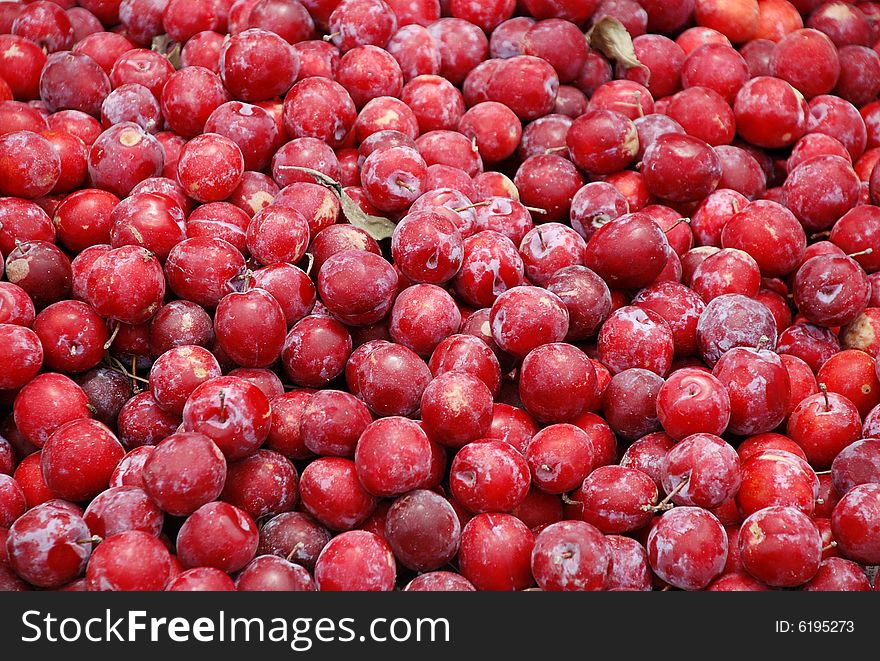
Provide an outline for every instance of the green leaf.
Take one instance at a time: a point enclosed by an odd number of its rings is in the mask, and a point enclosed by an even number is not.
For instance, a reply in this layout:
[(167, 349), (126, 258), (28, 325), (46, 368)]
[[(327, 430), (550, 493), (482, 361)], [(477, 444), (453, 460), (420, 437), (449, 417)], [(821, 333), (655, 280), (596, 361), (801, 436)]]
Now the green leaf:
[(298, 166), (282, 165), (279, 169), (303, 172), (315, 178), (316, 182), (331, 190), (339, 198), (343, 212), (349, 223), (364, 230), (377, 241), (391, 237), (396, 225), (390, 220), (386, 218), (369, 214), (363, 211), (360, 207), (345, 191), (341, 183), (321, 172), (310, 168)]

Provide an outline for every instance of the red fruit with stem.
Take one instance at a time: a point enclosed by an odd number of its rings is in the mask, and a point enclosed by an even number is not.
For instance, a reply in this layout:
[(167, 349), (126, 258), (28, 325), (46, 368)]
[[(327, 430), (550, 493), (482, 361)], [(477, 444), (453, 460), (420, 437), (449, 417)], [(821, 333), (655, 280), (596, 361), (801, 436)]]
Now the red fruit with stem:
[(696, 433), (720, 435), (726, 430), (730, 417), (730, 401), (727, 391), (721, 382), (709, 373), (697, 368), (686, 368), (674, 371), (661, 387), (657, 397), (657, 414), (664, 431), (674, 438), (679, 440)]
[(224, 376), (211, 379), (198, 386), (189, 397), (183, 411), (183, 430), (189, 432), (201, 432), (213, 440), (228, 459), (239, 459), (250, 454), (263, 443), (268, 435), (271, 424), (271, 411), (268, 399), (257, 386), (237, 377)]

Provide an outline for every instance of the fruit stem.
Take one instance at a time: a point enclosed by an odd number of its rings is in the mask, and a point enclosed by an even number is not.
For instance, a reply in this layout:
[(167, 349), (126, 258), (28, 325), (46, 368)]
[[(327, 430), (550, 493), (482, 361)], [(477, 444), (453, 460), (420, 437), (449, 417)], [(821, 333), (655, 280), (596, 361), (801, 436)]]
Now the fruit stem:
[(322, 37), (322, 41), (329, 42), (336, 37), (340, 36), (341, 32), (335, 32), (330, 34), (329, 34)]
[(305, 547), (304, 543), (300, 541), (294, 546), (290, 552), (285, 558), (290, 562), (291, 562), (296, 553)]
[(136, 355), (132, 355), (131, 363), (131, 367), (132, 385), (133, 389), (137, 389), (137, 380), (136, 382), (137, 376), (136, 369), (137, 359)]
[(865, 256), (873, 254), (873, 249), (869, 247), (869, 248), (858, 252), (852, 253), (847, 255), (847, 257), (854, 258), (860, 256)]
[(491, 202), (488, 199), (480, 202), (475, 203), (453, 209), (453, 211), (459, 213), (470, 209), (484, 206), (488, 206)]
[(838, 545), (836, 541), (831, 541), (828, 545), (822, 548), (823, 553), (831, 550), (837, 547)]
[(582, 504), (581, 501), (577, 501), (570, 498), (567, 494), (563, 493), (561, 496), (561, 498), (564, 504), (569, 505), (578, 505)]
[(109, 338), (103, 346), (104, 350), (109, 350), (115, 339), (118, 333), (120, 328), (120, 326), (118, 323), (113, 330)]
[(678, 226), (683, 223), (688, 224), (691, 222), (690, 218), (683, 217), (679, 219), (671, 226), (665, 230), (664, 229), (664, 234), (667, 234)]
[(220, 402), (219, 413), (220, 422), (225, 424), (226, 420), (225, 397), (226, 399), (225, 390), (220, 389), (219, 394), (219, 398)]
[(822, 238), (826, 238), (830, 236), (831, 232), (826, 230), (827, 231), (818, 232), (811, 235), (809, 236), (810, 240), (812, 240)]
[(531, 212), (538, 213), (543, 215), (548, 213), (546, 209), (539, 208), (531, 206), (524, 206), (525, 209)]
[(755, 349), (759, 351), (769, 344), (770, 339), (767, 335), (762, 335), (759, 339)]
[(832, 473), (832, 471), (830, 470), (827, 470), (823, 471), (815, 471), (816, 476), (821, 475), (828, 475)]
[(826, 384), (820, 382), (819, 388), (822, 393), (824, 397), (825, 405), (825, 410), (826, 412), (830, 410), (830, 404), (828, 394), (828, 390)]
[(306, 275), (310, 275), (312, 269), (315, 261), (314, 255), (308, 251), (305, 255), (307, 259), (307, 265), (305, 269)]
[(642, 508), (645, 511), (662, 512), (673, 508), (672, 499), (685, 487), (689, 480), (690, 475), (685, 475), (679, 483), (661, 502), (656, 505), (643, 505)]
[(88, 543), (97, 544), (101, 543), (104, 540), (100, 536), (96, 535), (87, 538), (83, 538), (75, 540), (75, 543), (80, 544), (84, 544)]

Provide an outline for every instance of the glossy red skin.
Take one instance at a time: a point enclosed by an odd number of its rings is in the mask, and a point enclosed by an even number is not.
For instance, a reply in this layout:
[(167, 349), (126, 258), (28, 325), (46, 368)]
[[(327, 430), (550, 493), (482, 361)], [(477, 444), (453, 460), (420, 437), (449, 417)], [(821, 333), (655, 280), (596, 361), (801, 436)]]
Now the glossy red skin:
[(655, 515), (651, 508), (658, 502), (658, 488), (650, 476), (636, 469), (619, 466), (604, 466), (596, 469), (585, 479), (582, 486), (575, 493), (574, 499), (581, 502), (580, 518), (596, 527), (605, 534), (620, 534), (640, 529), (647, 525)]
[(255, 521), (269, 515), (275, 515), (293, 509), (298, 499), (298, 482), (296, 469), (290, 461), (278, 453), (268, 450), (260, 450), (255, 454), (230, 464), (221, 496), (221, 499), (247, 512)]
[[(367, 491), (379, 497), (397, 496), (423, 485), (431, 474), (431, 452), (428, 437), (419, 425), (403, 417), (390, 417), (378, 420), (368, 425), (361, 434), (354, 454), (358, 477)], [(398, 458), (402, 464), (396, 464)]]
[(852, 349), (847, 349), (830, 358), (820, 369), (816, 378), (819, 383), (824, 383), (830, 392), (837, 393), (845, 397), (856, 406), (862, 418), (866, 417), (870, 410), (880, 402), (880, 383), (877, 379), (875, 361), (871, 356), (863, 351)]
[(800, 589), (804, 591), (871, 591), (871, 584), (863, 569), (857, 563), (840, 558), (829, 558), (823, 560), (816, 575)]
[(258, 544), (258, 531), (251, 517), (241, 510), (227, 503), (213, 502), (202, 506), (187, 518), (177, 536), (178, 559), (185, 568), (212, 566), (227, 572), (232, 572), (242, 568), (254, 557)]
[(212, 567), (200, 567), (182, 572), (170, 580), (165, 587), (165, 591), (183, 592), (206, 591), (235, 591), (235, 584), (226, 573)]
[(10, 528), (5, 544), (9, 566), (21, 577), (32, 585), (45, 588), (56, 588), (78, 577), (85, 568), (92, 548), (89, 529), (80, 515), (69, 509), (50, 504), (46, 504), (32, 509), (19, 518)]
[(396, 574), (396, 565), (392, 551), (386, 542), (376, 534), (365, 531), (347, 531), (331, 540), (322, 550), (315, 567), (315, 584), (320, 591), (391, 591), (394, 586)]
[(54, 431), (66, 423), (83, 418), (91, 418), (91, 413), (88, 407), (88, 399), (80, 387), (68, 377), (55, 373), (45, 373), (31, 380), (16, 396), (14, 408), (15, 423), (24, 438), (39, 447), (43, 446)]
[(331, 538), (330, 532), (306, 513), (294, 512), (286, 512), (270, 518), (260, 530), (260, 543), (257, 553), (259, 555), (271, 554), (286, 558), (313, 571), (319, 553)]
[[(453, 370), (436, 375), (433, 381), (425, 388), (421, 401), (422, 424), (431, 439), (445, 446), (458, 447), (488, 435), (493, 415), (492, 394), (484, 382), (477, 377), (462, 371)], [(470, 404), (462, 408), (461, 403), (466, 401)]]
[(767, 449), (742, 462), (742, 486), (735, 500), (742, 514), (748, 516), (761, 509), (776, 505), (796, 508), (808, 515), (813, 514), (819, 490), (819, 481), (805, 459), (784, 450)]
[(105, 538), (130, 530), (139, 530), (155, 537), (161, 534), (164, 518), (162, 511), (150, 498), (143, 489), (133, 486), (110, 487), (99, 495), (87, 507), (83, 516), (92, 534)]
[(685, 368), (672, 373), (658, 392), (657, 403), (658, 418), (666, 433), (678, 440), (699, 432), (720, 435), (726, 430), (730, 415), (730, 401), (726, 389), (715, 377), (700, 370), (692, 368)]
[(123, 122), (110, 127), (101, 134), (90, 147), (88, 161), (88, 171), (91, 182), (94, 186), (107, 190), (120, 198), (127, 196), (135, 186), (146, 179), (159, 176), (162, 172), (165, 160), (165, 153), (160, 141), (133, 122)]
[(592, 174), (610, 174), (622, 170), (634, 159), (639, 148), (638, 134), (635, 126), (629, 118), (610, 110), (591, 110), (576, 120), (570, 127), (566, 140), (571, 158), (578, 167)]
[(788, 507), (770, 507), (751, 515), (743, 522), (738, 543), (744, 568), (757, 579), (772, 587), (793, 587), (804, 583), (813, 577), (819, 569), (821, 559), (822, 541), (815, 524), (804, 514), (796, 509)]
[[(661, 376), (667, 373), (671, 365), (674, 348), (674, 342), (671, 329), (662, 317), (654, 312), (633, 306), (627, 306), (617, 310), (610, 315), (603, 325), (599, 335), (598, 348), (600, 360), (615, 374), (631, 368), (640, 368), (649, 370)], [(641, 339), (635, 343), (629, 343), (623, 338), (637, 336)]]
[(674, 440), (662, 431), (644, 436), (633, 443), (622, 455), (620, 461), (620, 466), (635, 468), (650, 476), (660, 489), (662, 459), (668, 450), (674, 446)]
[(665, 493), (672, 493), (686, 477), (688, 482), (672, 499), (675, 504), (714, 509), (731, 500), (739, 490), (741, 481), (740, 458), (732, 447), (720, 438), (711, 434), (699, 433), (686, 437), (667, 453), (662, 463), (662, 486)]
[(166, 412), (160, 408), (148, 391), (137, 395), (127, 402), (120, 411), (117, 426), (120, 440), (128, 449), (148, 445), (154, 445), (174, 432), (181, 422), (180, 417)]
[[(633, 213), (622, 216), (603, 225), (590, 237), (585, 256), (585, 265), (602, 277), (611, 288), (636, 289), (650, 285), (660, 273), (665, 265), (668, 242), (659, 226), (646, 214)], [(638, 269), (633, 268), (633, 264), (640, 264)]]
[(522, 522), (508, 514), (478, 514), (463, 528), (459, 560), (461, 572), (478, 590), (508, 591), (524, 589), (534, 584), (530, 564), (531, 555), (534, 544), (534, 536)]
[[(60, 497), (73, 501), (87, 501), (107, 488), (111, 474), (125, 453), (123, 447), (109, 429), (100, 422), (86, 419), (70, 421), (54, 431), (44, 445), (41, 460), (44, 478), (48, 487)], [(77, 466), (75, 470), (70, 469), (73, 464)]]
[(802, 263), (806, 246), (806, 235), (794, 215), (781, 205), (768, 200), (759, 200), (749, 204), (726, 223), (721, 233), (721, 245), (725, 248), (735, 248), (746, 252), (755, 259), (763, 275), (769, 277), (784, 276), (792, 272)]
[(558, 343), (552, 343), (538, 347), (526, 356), (521, 369), (519, 394), (524, 406), (528, 412), (543, 422), (565, 422), (573, 419), (594, 407), (598, 396), (595, 369), (583, 352), (569, 345)]
[(831, 528), (839, 550), (844, 557), (863, 564), (873, 563), (880, 555), (876, 534), (878, 523), (878, 502), (880, 502), (880, 484), (863, 484), (855, 487), (842, 497), (839, 503), (835, 506), (831, 521)]
[[(702, 590), (723, 572), (729, 542), (725, 530), (714, 516), (702, 509), (690, 507), (677, 507), (665, 513), (651, 530), (647, 542), (648, 557), (653, 571), (659, 578), (676, 587), (687, 590)], [(682, 558), (687, 558), (691, 562), (681, 563)]]
[(162, 110), (169, 128), (186, 137), (194, 137), (201, 132), (209, 116), (217, 107), (230, 100), (230, 96), (223, 86), (220, 77), (213, 72), (203, 67), (192, 66), (181, 70), (171, 75), (163, 88), (161, 98)]
[(833, 482), (833, 491), (837, 494), (845, 494), (854, 487), (866, 483), (880, 483), (880, 471), (878, 471), (878, 458), (880, 458), (880, 440), (872, 438), (867, 438), (855, 442), (840, 452), (832, 464), (831, 478)]
[[(323, 302), (333, 314), (343, 322), (352, 325), (368, 325), (382, 319), (390, 308), (397, 289), (397, 275), (391, 266), (382, 258), (369, 252), (360, 250), (347, 250), (331, 256), (322, 266), (318, 276), (318, 290)], [(373, 282), (374, 286), (365, 291), (359, 284), (363, 282)]]
[(126, 531), (106, 539), (91, 556), (86, 572), (86, 579), (89, 591), (158, 591), (164, 588), (172, 572), (172, 558), (166, 546), (158, 539), (142, 531)]
[(724, 248), (709, 256), (699, 264), (690, 279), (690, 287), (698, 293), (707, 304), (720, 296), (731, 294), (738, 294), (752, 299), (759, 291), (761, 274), (757, 262), (746, 252), (733, 248)]
[(38, 335), (30, 329), (23, 326), (4, 323), (0, 325), (0, 335), (10, 348), (1, 360), (4, 369), (0, 378), (0, 384), (5, 388), (15, 389), (25, 387), (39, 372), (43, 362), (44, 352)]
[(332, 318), (309, 315), (297, 322), (288, 334), (283, 345), (281, 356), (285, 372), (296, 385), (307, 387), (322, 387), (341, 374), (351, 353), (352, 343), (350, 334), (342, 324)]
[(211, 379), (198, 386), (189, 397), (183, 411), (183, 431), (203, 433), (213, 440), (228, 459), (239, 459), (250, 454), (266, 440), (271, 424), (271, 412), (268, 400), (259, 388), (240, 378), (227, 376)]
[(623, 195), (612, 185), (603, 181), (595, 181), (587, 184), (577, 192), (571, 200), (571, 226), (583, 237), (588, 240), (602, 225), (629, 212), (629, 205)]
[(532, 553), (532, 572), (542, 590), (549, 591), (592, 591), (604, 589), (605, 575), (610, 563), (610, 554), (604, 537), (597, 528), (588, 523), (579, 521), (565, 521), (549, 525), (537, 535)]
[(416, 284), (403, 290), (395, 300), (388, 319), (388, 331), (394, 341), (414, 351), (421, 356), (428, 356), (441, 341), (458, 330), (461, 324), (461, 313), (451, 295), (439, 286), (428, 284)]
[(302, 442), (311, 452), (323, 456), (342, 456), (353, 457), (358, 438), (372, 420), (369, 410), (361, 401), (349, 393), (332, 390), (321, 390), (310, 396), (300, 416), (299, 432), (302, 437)]
[(816, 324), (829, 327), (843, 325), (853, 321), (864, 310), (870, 296), (870, 286), (864, 271), (853, 259), (845, 256), (821, 255), (807, 260), (798, 271), (794, 283), (794, 298), (800, 312), (810, 321)]
[[(648, 190), (656, 196), (675, 202), (686, 202), (700, 200), (715, 190), (722, 176), (721, 161), (708, 144), (695, 137), (675, 134), (668, 134), (659, 137), (644, 153), (642, 173)], [(687, 169), (687, 177), (681, 174)]]
[(785, 81), (761, 75), (746, 82), (737, 94), (733, 107), (736, 117), (737, 129), (742, 137), (752, 144), (760, 147), (775, 148), (786, 146), (794, 143), (806, 132), (807, 118), (806, 103), (801, 95)]
[(304, 469), (300, 481), (300, 495), (304, 509), (323, 525), (332, 530), (351, 530), (367, 519), (376, 507), (376, 498), (364, 489), (358, 478), (354, 460), (337, 457), (315, 459)]
[(159, 261), (145, 249), (138, 246), (123, 246), (98, 256), (89, 272), (86, 285), (88, 301), (101, 316), (132, 324), (142, 323), (152, 317), (158, 309), (165, 292), (165, 282)]
[(32, 508), (55, 498), (55, 494), (47, 487), (42, 476), (41, 463), (41, 452), (38, 451), (26, 457), (20, 462), (13, 475), (14, 478), (21, 488), (25, 496), (27, 507)]
[(304, 592), (315, 591), (314, 583), (306, 568), (276, 556), (262, 556), (256, 558), (241, 571), (236, 579), (235, 586), (237, 591), (285, 591)]
[[(729, 428), (731, 432), (743, 435), (755, 434), (772, 430), (783, 420), (787, 412), (790, 389), (788, 374), (778, 357), (772, 352), (741, 347), (737, 347), (727, 351), (718, 361), (713, 370), (713, 374), (728, 390), (731, 403), (731, 417)], [(763, 383), (753, 385), (753, 380), (759, 373), (763, 378)]]
[(456, 292), (468, 303), (476, 307), (490, 307), (499, 295), (509, 289), (523, 284), (523, 262), (513, 242), (508, 238), (492, 230), (485, 230), (465, 239), (463, 243), (464, 256), (461, 268), (452, 281)]

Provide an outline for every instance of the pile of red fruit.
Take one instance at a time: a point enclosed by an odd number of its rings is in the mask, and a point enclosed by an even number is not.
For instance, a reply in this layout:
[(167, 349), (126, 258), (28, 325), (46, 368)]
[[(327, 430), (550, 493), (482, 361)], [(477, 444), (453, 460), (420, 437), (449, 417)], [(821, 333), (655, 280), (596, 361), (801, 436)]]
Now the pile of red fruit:
[(653, 590), (871, 590), (880, 549), (880, 167), (880, 2), (779, 0), (40, 0), (0, 3), (0, 563), (2, 590)]

